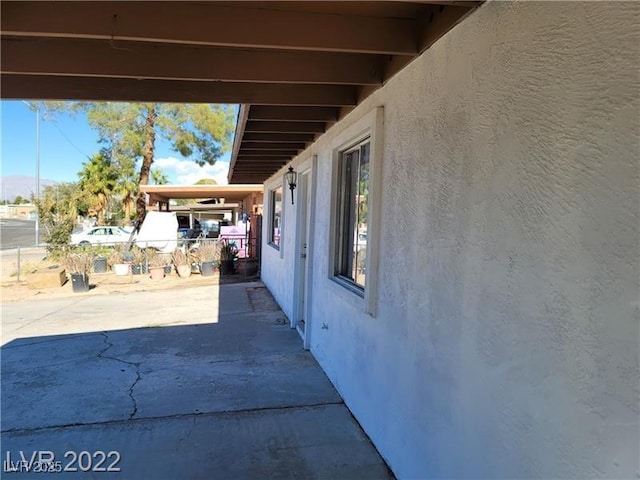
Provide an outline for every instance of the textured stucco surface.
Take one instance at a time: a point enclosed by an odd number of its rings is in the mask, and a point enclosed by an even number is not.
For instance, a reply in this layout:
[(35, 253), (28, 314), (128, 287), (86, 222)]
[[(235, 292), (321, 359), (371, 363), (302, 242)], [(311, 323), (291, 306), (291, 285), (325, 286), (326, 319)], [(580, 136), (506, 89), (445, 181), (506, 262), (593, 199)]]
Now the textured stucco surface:
[[(269, 289), (287, 317), (292, 319), (293, 311), (294, 258), (294, 248), (296, 217), (295, 205), (291, 205), (290, 192), (283, 185), (283, 176), (278, 176), (265, 183), (265, 206), (262, 237), (265, 241), (262, 251), (261, 279)], [(283, 186), (282, 214), (281, 219), (282, 225), (280, 251), (265, 242), (269, 237), (269, 213), (272, 207), (266, 203), (270, 200), (269, 192), (279, 186)]]
[[(639, 112), (640, 4), (617, 2), (490, 2), (480, 8), (316, 142), (301, 157), (318, 154), (318, 197), (314, 214), (313, 304), (311, 350), (365, 430), (399, 478), (637, 478), (639, 444), (638, 369), (640, 244)], [(362, 305), (328, 278), (332, 141), (340, 132), (379, 105), (385, 108), (381, 245), (377, 316), (367, 316)], [(265, 254), (262, 274), (278, 301), (291, 298), (292, 283), (284, 279), (292, 267), (288, 249), (281, 260)]]

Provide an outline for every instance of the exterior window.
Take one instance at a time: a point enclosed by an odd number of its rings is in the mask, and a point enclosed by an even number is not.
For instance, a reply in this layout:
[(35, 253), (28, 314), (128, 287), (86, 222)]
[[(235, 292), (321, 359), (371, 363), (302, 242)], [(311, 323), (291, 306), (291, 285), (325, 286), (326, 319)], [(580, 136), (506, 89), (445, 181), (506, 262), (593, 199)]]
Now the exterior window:
[(352, 284), (357, 288), (363, 291), (366, 284), (367, 221), (369, 190), (369, 171), (370, 163), (369, 159), (370, 145), (369, 138), (354, 147), (340, 153), (338, 168), (337, 212), (335, 264), (334, 275), (339, 278)]
[(270, 220), (269, 243), (271, 245), (278, 249), (280, 248), (281, 240), (282, 216), (282, 186), (270, 191)]

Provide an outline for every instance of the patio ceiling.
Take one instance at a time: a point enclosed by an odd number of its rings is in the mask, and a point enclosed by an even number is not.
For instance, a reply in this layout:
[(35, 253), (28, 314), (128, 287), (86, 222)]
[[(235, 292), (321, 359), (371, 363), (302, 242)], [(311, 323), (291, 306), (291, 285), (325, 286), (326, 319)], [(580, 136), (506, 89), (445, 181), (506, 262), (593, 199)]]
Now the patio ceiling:
[(262, 183), (376, 89), (436, 41), (482, 1), (323, 1), (209, 2), (1, 1), (0, 96), (4, 99), (83, 100), (161, 102), (242, 103), (229, 176), (231, 183)]
[(225, 203), (238, 202), (253, 194), (263, 193), (263, 185), (235, 185), (145, 185), (141, 186), (141, 190), (149, 195), (152, 200), (166, 202), (172, 199), (222, 198), (225, 198)]

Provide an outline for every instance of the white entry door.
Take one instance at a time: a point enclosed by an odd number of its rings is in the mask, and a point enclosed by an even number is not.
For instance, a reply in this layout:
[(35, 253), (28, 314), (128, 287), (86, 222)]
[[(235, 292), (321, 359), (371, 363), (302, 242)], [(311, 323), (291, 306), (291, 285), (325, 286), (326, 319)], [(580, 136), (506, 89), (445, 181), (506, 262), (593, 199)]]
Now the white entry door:
[(308, 300), (309, 302), (309, 264), (311, 259), (309, 258), (310, 248), (310, 220), (311, 198), (311, 171), (310, 169), (298, 174), (298, 209), (297, 216), (298, 220), (296, 253), (297, 259), (296, 273), (297, 273), (296, 289), (295, 322), (294, 327), (296, 328), (303, 340), (304, 348), (309, 348), (310, 337)]

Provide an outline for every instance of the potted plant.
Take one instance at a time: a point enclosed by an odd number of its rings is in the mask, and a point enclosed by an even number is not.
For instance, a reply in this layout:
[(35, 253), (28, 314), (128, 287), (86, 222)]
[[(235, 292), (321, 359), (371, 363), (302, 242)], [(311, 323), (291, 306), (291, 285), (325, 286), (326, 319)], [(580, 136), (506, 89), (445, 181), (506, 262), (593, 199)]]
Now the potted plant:
[(175, 267), (180, 277), (184, 277), (185, 278), (191, 276), (191, 264), (190, 260), (189, 255), (179, 248), (177, 248), (172, 254), (172, 260)]
[(220, 271), (221, 275), (229, 275), (235, 273), (235, 268), (234, 263), (237, 257), (238, 253), (237, 247), (234, 242), (229, 242), (227, 239), (221, 241), (219, 258), (220, 264)]
[(108, 262), (109, 248), (104, 246), (93, 246), (90, 251), (93, 255), (93, 273), (106, 273), (108, 269)]
[(145, 274), (148, 272), (148, 268), (146, 254), (145, 250), (140, 248), (134, 245), (131, 250), (134, 258), (131, 267), (132, 272), (134, 275)]
[(160, 280), (164, 278), (165, 274), (164, 268), (166, 263), (164, 257), (162, 256), (156, 251), (152, 249), (148, 249), (148, 261), (150, 277), (155, 280)]
[(203, 276), (210, 276), (214, 274), (214, 270), (220, 256), (220, 249), (217, 243), (209, 242), (203, 242), (194, 253), (196, 259), (200, 266), (200, 271)]
[(124, 276), (129, 274), (130, 270), (130, 263), (125, 261), (124, 250), (124, 245), (117, 245), (111, 253), (108, 258), (108, 263), (114, 271), (116, 275), (120, 276)]
[(88, 275), (92, 267), (93, 261), (93, 256), (85, 252), (81, 252), (77, 253), (70, 253), (63, 258), (63, 264), (71, 278), (73, 293), (85, 292), (89, 290), (89, 277)]

